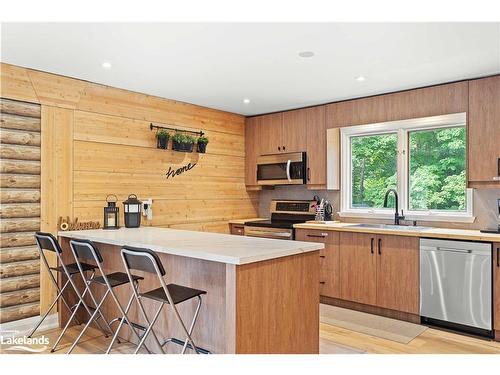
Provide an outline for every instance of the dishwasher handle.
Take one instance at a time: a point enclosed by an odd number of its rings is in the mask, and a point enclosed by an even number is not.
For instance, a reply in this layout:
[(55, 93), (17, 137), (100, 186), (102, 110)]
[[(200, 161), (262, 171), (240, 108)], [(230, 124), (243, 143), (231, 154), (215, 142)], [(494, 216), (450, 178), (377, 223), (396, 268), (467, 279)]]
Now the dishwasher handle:
[(447, 247), (441, 247), (439, 246), (435, 249), (438, 251), (454, 252), (461, 253), (469, 254), (473, 252), (472, 250), (464, 249), (459, 249)]

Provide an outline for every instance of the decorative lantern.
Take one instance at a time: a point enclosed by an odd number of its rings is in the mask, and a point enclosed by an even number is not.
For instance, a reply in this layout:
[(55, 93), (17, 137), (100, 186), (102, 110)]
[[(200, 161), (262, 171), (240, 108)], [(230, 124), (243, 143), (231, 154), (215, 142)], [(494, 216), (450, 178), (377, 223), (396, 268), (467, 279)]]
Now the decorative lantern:
[(106, 197), (107, 207), (104, 207), (104, 222), (103, 229), (119, 229), (119, 224), (118, 220), (119, 218), (119, 207), (116, 206), (117, 200), (116, 195), (112, 194)]
[(130, 194), (127, 200), (123, 202), (124, 206), (124, 212), (125, 226), (128, 228), (135, 228), (140, 227), (141, 215), (141, 210), (142, 202), (138, 200), (136, 194)]

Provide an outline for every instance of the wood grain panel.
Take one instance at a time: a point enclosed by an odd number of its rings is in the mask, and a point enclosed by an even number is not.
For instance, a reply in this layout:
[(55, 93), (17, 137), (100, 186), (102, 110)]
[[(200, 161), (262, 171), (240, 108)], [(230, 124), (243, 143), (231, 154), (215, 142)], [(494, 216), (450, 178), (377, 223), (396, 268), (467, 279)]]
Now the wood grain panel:
[(33, 274), (31, 275), (26, 275), (1, 279), (0, 286), (0, 293), (24, 289), (27, 289), (37, 287), (40, 285), (40, 274)]
[(2, 129), (0, 133), (0, 143), (8, 144), (21, 145), (36, 146), (40, 146), (40, 133), (36, 132), (32, 132), (13, 130)]
[(33, 117), (40, 120), (41, 114), (41, 110), (40, 105), (26, 102), (22, 101), (5, 99), (6, 98), (0, 98), (0, 112), (4, 114), (9, 114), (26, 117)]
[(33, 288), (29, 289), (23, 289), (9, 292), (1, 293), (0, 296), (0, 308), (19, 305), (39, 301), (40, 292), (38, 288)]
[(375, 236), (369, 234), (341, 232), (340, 235), (339, 247), (340, 245), (340, 274), (341, 296), (342, 299), (361, 303), (365, 304), (376, 305), (377, 297), (377, 264), (376, 251), (371, 252), (371, 242), (376, 240)]
[(285, 353), (290, 354), (303, 353), (319, 354), (319, 279), (318, 275), (319, 265), (318, 251), (249, 264), (236, 267), (236, 352), (240, 354), (263, 353)]
[(25, 218), (40, 217), (40, 203), (9, 203), (7, 204), (2, 204), (0, 207), (0, 218), (4, 219), (5, 218)]
[(41, 171), (41, 161), (25, 160), (18, 160), (0, 159), (0, 173), (15, 174), (27, 174), (40, 175)]
[[(221, 155), (217, 155), (163, 151), (158, 149), (116, 145), (101, 143), (74, 141), (74, 171), (116, 172), (138, 174), (143, 173), (162, 175), (166, 173), (171, 166), (174, 170), (190, 163), (198, 163), (193, 169), (183, 175), (177, 176), (171, 180), (183, 180), (188, 176), (236, 177), (244, 178), (244, 158)], [(165, 182), (165, 187), (169, 185)]]
[(38, 274), (40, 271), (40, 263), (38, 259), (34, 260), (30, 260), (0, 264), (0, 279), (6, 278), (34, 274)]
[(78, 103), (87, 85), (87, 82), (62, 76), (34, 70), (29, 70), (28, 74), (31, 80), (40, 104), (65, 108), (74, 109)]
[(40, 201), (40, 191), (33, 189), (2, 189), (0, 192), (0, 201), (3, 203), (34, 203)]
[(0, 323), (2, 323), (28, 318), (34, 316), (39, 315), (40, 311), (40, 306), (38, 302), (35, 302), (22, 305), (8, 307), (0, 309)]
[(244, 135), (244, 117), (236, 114), (215, 110), (175, 101), (101, 85), (89, 83), (78, 105), (77, 109), (90, 112), (126, 117), (137, 120), (150, 121), (186, 127)]
[(500, 75), (471, 81), (469, 83), (469, 105), (468, 128), (468, 180), (473, 183), (476, 182), (482, 182), (490, 184), (490, 187), (500, 187), (500, 173), (499, 169), (500, 157)]
[(21, 232), (19, 233), (6, 233), (1, 235), (0, 242), (0, 248), (11, 247), (15, 247), (24, 246), (35, 245), (34, 232)]
[(274, 154), (282, 152), (283, 140), (283, 113), (268, 114), (270, 115), (259, 116), (259, 120), (258, 124), (259, 128), (258, 133), (259, 136), (256, 142), (259, 142), (261, 155), (270, 154)]
[(25, 260), (29, 260), (38, 259), (40, 255), (37, 246), (27, 246), (23, 247), (4, 248), (0, 249), (0, 263), (6, 263)]
[(0, 63), (0, 86), (1, 90), (0, 97), (36, 103), (38, 103), (38, 99), (32, 85), (27, 69), (12, 65), (3, 63)]
[(307, 145), (306, 149), (307, 153), (308, 174), (307, 183), (309, 185), (315, 185), (315, 188), (322, 187), (326, 187), (326, 151), (327, 147), (326, 136), (325, 106), (304, 109), (306, 115), (307, 139)]
[(40, 230), (40, 220), (39, 215), (37, 217), (29, 218), (4, 219), (0, 223), (0, 233), (12, 232), (31, 231), (36, 231)]
[(333, 103), (326, 106), (326, 120), (327, 128), (340, 127), (398, 120), (463, 112), (468, 111), (468, 89), (467, 82), (459, 82), (457, 83), (447, 84), (370, 97)]
[[(112, 116), (80, 111), (75, 111), (75, 120), (74, 139), (76, 140), (144, 147), (155, 148), (156, 144), (155, 132), (150, 130), (150, 122), (122, 117)], [(211, 130), (205, 131), (206, 135), (209, 139), (209, 145), (206, 150), (208, 154), (226, 155), (244, 157), (245, 155), (244, 136), (240, 134), (233, 134)], [(171, 150), (171, 143), (167, 146)], [(127, 132), (122, 130), (127, 128)]]
[(9, 114), (2, 113), (0, 116), (0, 127), (4, 129), (14, 129), (26, 131), (40, 131), (41, 127), (39, 118), (26, 117)]
[(377, 235), (377, 246), (380, 239), (380, 253), (378, 248), (377, 251), (377, 306), (385, 308), (409, 313), (419, 315), (419, 288), (420, 283), (419, 279), (420, 275), (419, 266), (419, 239), (415, 237), (410, 237), (387, 235)]

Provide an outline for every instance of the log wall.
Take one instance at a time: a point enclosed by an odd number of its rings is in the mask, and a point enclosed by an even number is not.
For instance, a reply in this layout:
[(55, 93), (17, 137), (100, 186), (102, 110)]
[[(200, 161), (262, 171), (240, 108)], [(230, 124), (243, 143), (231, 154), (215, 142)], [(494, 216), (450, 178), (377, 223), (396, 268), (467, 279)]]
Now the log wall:
[(40, 229), (41, 137), (41, 106), (37, 104), (0, 98), (0, 186), (1, 190), (0, 221), (1, 242), (0, 247), (0, 323), (11, 321), (38, 315), (40, 311), (40, 262), (39, 255), (33, 236), (34, 232)]

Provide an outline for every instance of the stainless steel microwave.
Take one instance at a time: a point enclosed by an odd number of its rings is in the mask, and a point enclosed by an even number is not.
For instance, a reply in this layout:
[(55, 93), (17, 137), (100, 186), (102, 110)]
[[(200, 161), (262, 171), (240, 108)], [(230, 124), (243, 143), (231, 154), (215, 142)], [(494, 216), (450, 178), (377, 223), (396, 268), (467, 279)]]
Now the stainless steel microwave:
[(298, 152), (296, 153), (278, 154), (261, 156), (257, 158), (257, 181), (258, 185), (297, 185), (306, 183), (306, 152)]

